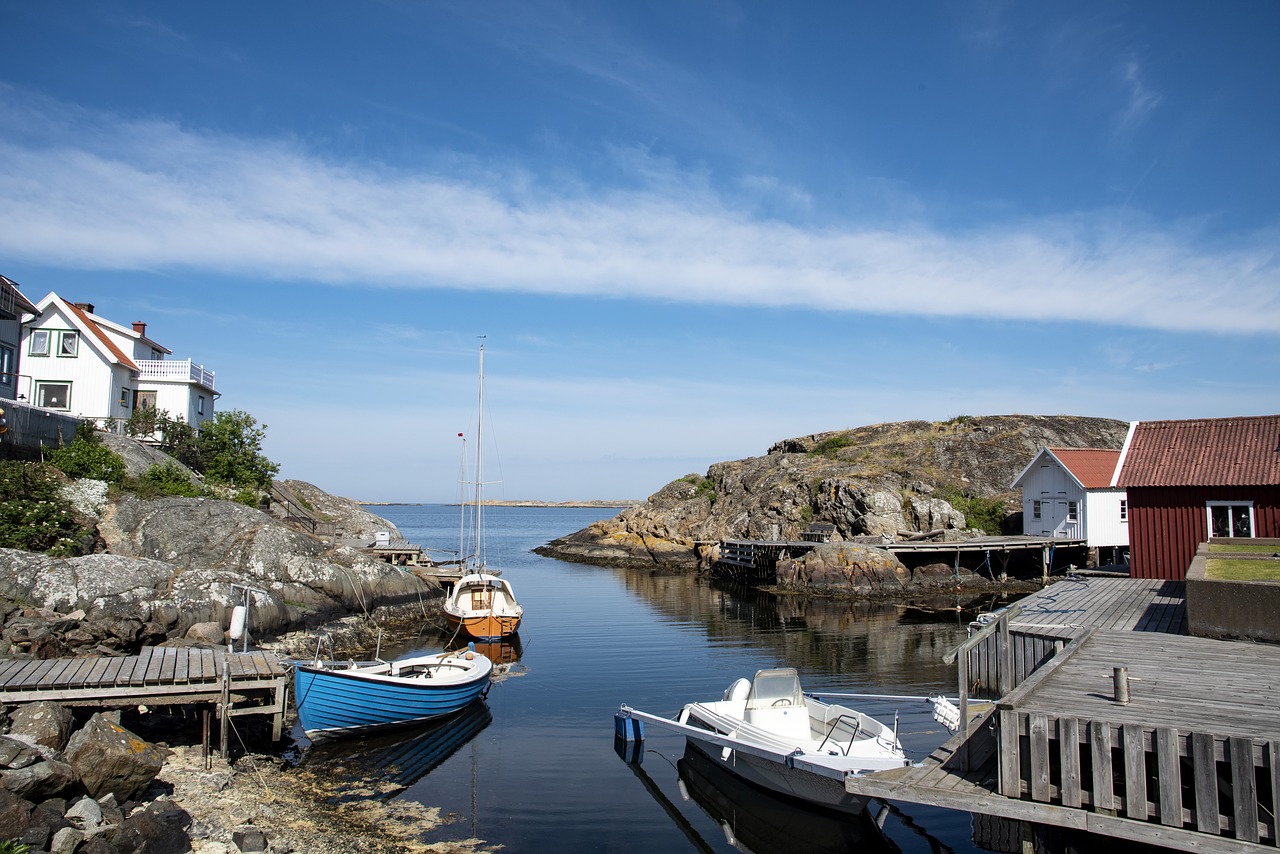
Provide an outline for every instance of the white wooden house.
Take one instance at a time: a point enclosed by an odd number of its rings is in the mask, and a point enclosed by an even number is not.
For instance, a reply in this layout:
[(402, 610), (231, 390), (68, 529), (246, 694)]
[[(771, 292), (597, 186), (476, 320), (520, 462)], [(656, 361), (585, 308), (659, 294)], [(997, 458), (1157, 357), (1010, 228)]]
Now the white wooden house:
[(40, 312), (20, 291), (16, 283), (0, 274), (0, 399), (14, 400), (17, 396), (20, 377), (21, 329), (23, 315), (34, 315)]
[(1120, 457), (1119, 450), (1049, 448), (1045, 447), (1013, 482), (1012, 488), (1021, 490), (1023, 498), (1023, 531), (1025, 535), (1085, 540), (1097, 560), (1105, 558), (1117, 563), (1127, 562), (1129, 539), (1127, 498), (1125, 489), (1111, 486)]
[(17, 394), (38, 406), (66, 412), (103, 424), (113, 419), (121, 423), (138, 407), (156, 408), (197, 428), (213, 416), (216, 395), (213, 372), (189, 360), (169, 359), (173, 352), (146, 336), (146, 324), (139, 321), (126, 327), (96, 315), (92, 304), (68, 302), (52, 292), (36, 304), (37, 314), (24, 315), (21, 335), (22, 373)]

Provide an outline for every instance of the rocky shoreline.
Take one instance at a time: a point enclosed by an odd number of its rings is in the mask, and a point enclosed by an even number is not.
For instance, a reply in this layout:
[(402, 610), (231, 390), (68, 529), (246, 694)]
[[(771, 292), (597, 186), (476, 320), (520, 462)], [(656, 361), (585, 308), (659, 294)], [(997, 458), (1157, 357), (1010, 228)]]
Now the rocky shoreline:
[[(87, 716), (54, 703), (40, 702), (0, 709), (0, 826), (3, 837), (28, 846), (28, 850), (76, 854), (236, 854), (242, 852), (337, 854), (357, 851), (378, 854), (479, 854), (491, 850), (482, 840), (427, 844), (420, 837), (449, 820), (437, 810), (411, 801), (382, 801), (373, 790), (361, 795), (363, 783), (341, 779), (298, 762), (300, 747), (289, 738), (272, 746), (266, 726), (244, 717), (237, 726), (229, 763), (201, 745), (201, 722), (193, 708), (106, 711)], [(381, 631), (392, 637), (412, 634), (421, 623), (384, 609), (376, 618), (349, 617), (324, 627), (339, 655), (369, 656)], [(305, 657), (314, 649), (316, 633), (304, 630), (263, 644), (284, 658)]]

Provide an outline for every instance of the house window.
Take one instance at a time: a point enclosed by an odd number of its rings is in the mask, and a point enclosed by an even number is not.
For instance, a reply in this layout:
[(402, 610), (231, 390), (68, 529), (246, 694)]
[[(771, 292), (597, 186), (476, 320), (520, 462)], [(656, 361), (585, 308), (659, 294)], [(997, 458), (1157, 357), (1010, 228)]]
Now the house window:
[(198, 396), (197, 405), (197, 413), (203, 416), (205, 413), (205, 396)]
[(156, 403), (156, 391), (135, 391), (134, 404), (135, 409), (155, 409)]
[(44, 383), (37, 383), (35, 392), (37, 405), (44, 408), (65, 410), (69, 409), (70, 383), (61, 382), (55, 383), (48, 382)]
[(10, 347), (0, 345), (0, 386), (12, 386), (14, 378), (12, 373), (15, 359), (15, 351)]
[(1209, 537), (1226, 537), (1249, 538), (1254, 536), (1253, 508), (1251, 502), (1208, 502)]
[(75, 357), (78, 353), (79, 332), (65, 331), (60, 334), (60, 345), (58, 355), (64, 357)]
[(130, 390), (127, 388), (121, 388), (120, 405), (121, 407), (128, 408), (130, 396)]
[(30, 334), (29, 343), (29, 355), (34, 356), (45, 356), (49, 355), (49, 332), (46, 330), (32, 330)]
[(1128, 521), (1127, 502), (1126, 498), (1119, 501), (1119, 518), (1122, 523)]
[(1040, 500), (1033, 500), (1032, 505), (1032, 513), (1034, 519), (1040, 519), (1042, 516), (1042, 508)]
[(1078, 521), (1078, 502), (1074, 501), (1066, 502), (1068, 507), (1067, 516), (1068, 521), (1074, 522)]

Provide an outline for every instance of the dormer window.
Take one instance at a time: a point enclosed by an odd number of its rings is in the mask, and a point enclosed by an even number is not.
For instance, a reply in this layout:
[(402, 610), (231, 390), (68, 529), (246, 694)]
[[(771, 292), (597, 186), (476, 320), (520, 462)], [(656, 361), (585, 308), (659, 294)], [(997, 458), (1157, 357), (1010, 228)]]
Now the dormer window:
[(61, 357), (76, 357), (78, 354), (78, 349), (79, 333), (74, 331), (63, 331), (60, 336), (60, 344), (58, 354)]

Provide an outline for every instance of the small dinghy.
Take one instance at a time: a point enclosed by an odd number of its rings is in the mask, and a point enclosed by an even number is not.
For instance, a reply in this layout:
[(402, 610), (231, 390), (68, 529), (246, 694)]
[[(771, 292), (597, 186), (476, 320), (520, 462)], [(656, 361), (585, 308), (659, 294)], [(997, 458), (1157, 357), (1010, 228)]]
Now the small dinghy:
[(295, 663), (294, 693), (299, 719), (308, 737), (314, 741), (427, 721), (457, 712), (488, 692), (493, 664), (486, 656), (468, 649), (406, 658), (393, 661), (349, 662), (311, 661)]
[(722, 768), (755, 785), (818, 806), (857, 814), (865, 808), (867, 799), (847, 793), (843, 782), (847, 776), (907, 766), (909, 762), (893, 729), (853, 709), (804, 696), (795, 668), (759, 670), (753, 680), (739, 679), (730, 686), (719, 701), (689, 703), (674, 720), (649, 714), (623, 706), (615, 723), (620, 734), (640, 729), (626, 724), (627, 719), (647, 722), (685, 735), (689, 744)]

